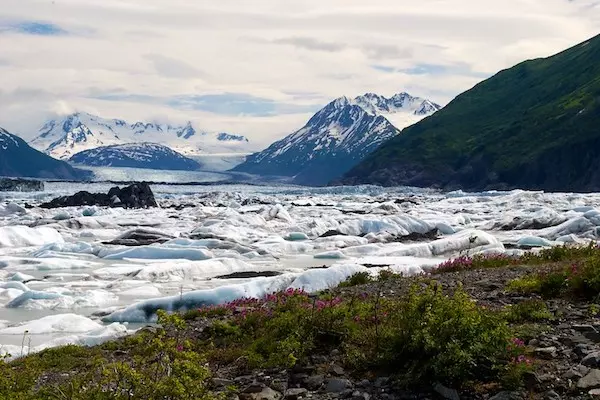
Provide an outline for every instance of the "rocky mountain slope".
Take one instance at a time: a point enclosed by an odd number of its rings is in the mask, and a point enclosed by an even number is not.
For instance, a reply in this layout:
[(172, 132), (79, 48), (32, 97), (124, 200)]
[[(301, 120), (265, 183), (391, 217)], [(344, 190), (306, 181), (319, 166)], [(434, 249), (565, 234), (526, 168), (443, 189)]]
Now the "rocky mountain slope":
[(198, 130), (190, 122), (180, 126), (143, 122), (130, 123), (119, 119), (107, 119), (83, 112), (79, 112), (64, 117), (61, 119), (48, 121), (39, 131), (37, 136), (29, 143), (34, 147), (56, 158), (66, 159), (82, 151), (104, 146), (148, 142), (159, 143), (187, 155), (198, 155), (216, 153), (249, 153), (249, 140), (244, 136), (225, 133), (215, 133)]
[(549, 58), (526, 61), (499, 73), (459, 96), (435, 115), (404, 130), (403, 134), (386, 143), (346, 174), (345, 178), (333, 183), (427, 186), (473, 190), (518, 188), (554, 191), (600, 191), (600, 50), (600, 35)]
[(83, 151), (72, 156), (69, 161), (76, 164), (91, 166), (101, 166), (143, 168), (150, 169), (177, 170), (197, 170), (201, 168), (201, 164), (174, 151), (168, 147), (154, 143), (134, 143), (130, 144), (105, 146)]
[(293, 177), (293, 182), (298, 184), (321, 185), (341, 175), (386, 141), (399, 134), (401, 129), (436, 111), (441, 107), (427, 100), (401, 93), (388, 98), (371, 93), (353, 99), (342, 97), (334, 100), (314, 115), (303, 128), (273, 144), (264, 151), (249, 156), (244, 163), (237, 166), (234, 170), (253, 174)]
[(66, 162), (57, 160), (32, 148), (22, 139), (0, 128), (0, 176), (17, 177), (30, 177), (54, 179), (83, 179), (90, 175), (85, 171), (75, 169)]

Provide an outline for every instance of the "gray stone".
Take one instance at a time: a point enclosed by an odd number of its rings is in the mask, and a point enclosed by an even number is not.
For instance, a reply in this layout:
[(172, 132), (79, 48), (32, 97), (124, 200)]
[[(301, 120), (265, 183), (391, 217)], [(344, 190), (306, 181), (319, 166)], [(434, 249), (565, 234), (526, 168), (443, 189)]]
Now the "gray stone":
[(549, 400), (561, 400), (561, 398), (559, 394), (552, 390), (548, 390), (544, 395), (544, 399)]
[(583, 373), (582, 375), (578, 370), (572, 369), (570, 369), (561, 376), (565, 379), (579, 379), (583, 377)]
[(361, 392), (359, 391), (354, 391), (352, 394), (352, 400), (370, 400), (370, 394)]
[(325, 380), (324, 376), (322, 375), (314, 375), (309, 377), (304, 381), (305, 387), (312, 391), (318, 390), (323, 384)]
[(457, 391), (453, 389), (447, 387), (439, 383), (434, 384), (434, 391), (446, 399), (451, 400), (460, 400), (460, 397)]
[(491, 400), (520, 400), (523, 398), (518, 392), (514, 392), (504, 391), (497, 394), (490, 398), (488, 399)]
[(523, 374), (523, 381), (525, 385), (526, 389), (533, 390), (538, 387), (538, 386), (541, 382), (540, 377), (539, 379), (538, 375), (531, 371), (528, 371)]
[(389, 378), (387, 377), (379, 377), (375, 380), (374, 385), (375, 387), (380, 388), (388, 384), (389, 380)]
[(347, 389), (351, 388), (352, 387), (352, 383), (347, 379), (337, 378), (329, 378), (327, 381), (326, 388), (326, 392), (331, 393), (340, 393)]
[(234, 385), (234, 381), (227, 379), (218, 378), (214, 378), (213, 377), (212, 382), (215, 387), (226, 387)]
[(241, 393), (258, 393), (262, 391), (266, 386), (262, 383), (257, 382), (253, 382), (253, 383), (249, 385), (241, 391), (243, 392)]
[(260, 392), (254, 393), (241, 393), (239, 396), (241, 400), (277, 400), (281, 399), (282, 395), (278, 392), (268, 387), (264, 387)]
[(593, 389), (589, 391), (588, 394), (592, 396), (600, 396), (600, 389)]
[(343, 368), (337, 365), (335, 365), (331, 367), (331, 373), (337, 376), (341, 376), (345, 375), (345, 372)]
[(581, 364), (588, 367), (599, 367), (600, 365), (600, 352), (595, 352), (587, 355), (582, 359)]
[(582, 325), (575, 324), (577, 325), (573, 325), (572, 328), (573, 329), (580, 332), (597, 332), (597, 331), (592, 325), (584, 324), (580, 324)]
[(586, 375), (577, 382), (577, 388), (582, 389), (592, 389), (600, 387), (600, 370), (596, 369), (591, 369), (587, 375)]
[(556, 358), (557, 348), (553, 346), (549, 346), (551, 347), (535, 348), (534, 353), (538, 356), (542, 358)]
[(308, 392), (308, 390), (304, 388), (293, 388), (287, 390), (284, 395), (284, 399), (289, 400), (296, 400), (300, 398), (305, 397)]
[(279, 392), (284, 393), (288, 389), (288, 385), (287, 380), (275, 379), (277, 380), (273, 380), (269, 386), (273, 388), (275, 390)]
[(368, 387), (371, 383), (368, 379), (364, 379), (360, 381), (357, 384), (358, 387)]

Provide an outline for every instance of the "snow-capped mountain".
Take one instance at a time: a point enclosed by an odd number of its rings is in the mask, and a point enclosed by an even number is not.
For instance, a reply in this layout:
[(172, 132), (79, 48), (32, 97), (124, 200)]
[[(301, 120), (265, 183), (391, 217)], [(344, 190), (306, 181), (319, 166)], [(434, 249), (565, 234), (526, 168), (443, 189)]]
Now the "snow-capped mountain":
[(60, 179), (81, 179), (89, 177), (89, 172), (75, 169), (65, 162), (54, 159), (45, 154), (38, 151), (29, 146), (23, 139), (10, 133), (0, 127), (0, 176), (17, 177), (30, 177)]
[(155, 169), (172, 170), (197, 170), (201, 168), (201, 164), (174, 151), (168, 147), (154, 143), (134, 143), (130, 144), (105, 146), (87, 150), (78, 153), (74, 155), (69, 159), (72, 163), (90, 166), (125, 167)]
[[(323, 185), (344, 173), (384, 142), (400, 133), (401, 129), (437, 111), (441, 107), (427, 100), (401, 93), (388, 98), (370, 93), (355, 98), (341, 97), (330, 103), (314, 115), (303, 128), (279, 141), (274, 143), (264, 151), (249, 156), (246, 161), (232, 170), (260, 175), (291, 176), (296, 184)], [(398, 126), (387, 120), (391, 115), (395, 121), (403, 121)]]
[(243, 136), (224, 133), (216, 133), (201, 131), (194, 128), (190, 122), (181, 126), (144, 122), (136, 122), (131, 124), (121, 119), (106, 119), (87, 113), (79, 112), (64, 117), (61, 119), (48, 121), (39, 131), (37, 136), (29, 142), (34, 147), (56, 158), (68, 159), (75, 154), (85, 150), (112, 145), (147, 142), (158, 143), (169, 147), (179, 152), (190, 156), (217, 153), (249, 153), (248, 139)]

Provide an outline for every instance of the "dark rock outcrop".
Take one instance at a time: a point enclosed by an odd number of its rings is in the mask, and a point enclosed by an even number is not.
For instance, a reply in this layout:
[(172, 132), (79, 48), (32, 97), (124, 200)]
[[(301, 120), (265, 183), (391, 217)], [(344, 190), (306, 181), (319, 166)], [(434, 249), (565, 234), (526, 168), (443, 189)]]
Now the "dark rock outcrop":
[(44, 182), (37, 180), (24, 179), (16, 178), (0, 178), (0, 191), (14, 191), (23, 192), (44, 191)]
[(107, 194), (99, 193), (90, 193), (86, 191), (82, 191), (70, 196), (64, 196), (56, 198), (49, 202), (41, 204), (40, 207), (49, 209), (54, 208), (77, 206), (91, 206), (93, 205), (111, 207), (134, 208), (139, 208), (158, 207), (152, 191), (148, 183), (144, 182), (138, 182), (123, 188), (115, 187), (111, 188)]

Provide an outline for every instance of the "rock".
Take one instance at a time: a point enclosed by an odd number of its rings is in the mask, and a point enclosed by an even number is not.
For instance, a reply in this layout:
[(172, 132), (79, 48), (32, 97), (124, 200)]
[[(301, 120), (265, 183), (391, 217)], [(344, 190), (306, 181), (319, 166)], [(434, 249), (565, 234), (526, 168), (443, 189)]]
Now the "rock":
[(123, 188), (115, 187), (111, 188), (108, 194), (96, 193), (91, 193), (84, 191), (79, 192), (71, 196), (64, 196), (56, 198), (46, 203), (41, 204), (40, 207), (48, 209), (75, 206), (91, 206), (93, 205), (111, 207), (138, 208), (158, 207), (152, 191), (148, 183), (144, 182), (138, 182)]
[(600, 389), (593, 389), (589, 391), (588, 394), (592, 396), (600, 396)]
[(380, 388), (388, 384), (389, 380), (389, 378), (387, 377), (379, 377), (375, 380), (374, 385), (376, 388)]
[(551, 347), (537, 348), (533, 351), (536, 355), (542, 358), (550, 359), (551, 358), (555, 358), (557, 354), (557, 348), (553, 346), (549, 346)]
[(594, 352), (587, 355), (582, 359), (581, 364), (588, 367), (599, 367), (600, 365), (600, 352)]
[(240, 271), (229, 274), (217, 276), (213, 279), (245, 279), (261, 277), (272, 277), (281, 275), (284, 273), (277, 271), (263, 271), (259, 272), (255, 271)]
[(284, 395), (284, 399), (289, 400), (296, 400), (300, 398), (305, 397), (308, 392), (308, 390), (304, 388), (293, 388), (287, 390)]
[(144, 246), (157, 243), (163, 243), (174, 238), (174, 237), (161, 232), (149, 229), (139, 228), (127, 232), (112, 241), (103, 242), (103, 244), (126, 246)]
[(597, 331), (593, 326), (588, 324), (583, 324), (579, 325), (575, 324), (577, 325), (572, 325), (572, 327), (571, 328), (577, 331), (582, 332), (597, 332)]
[(240, 400), (277, 400), (281, 399), (282, 395), (278, 392), (268, 387), (264, 387), (261, 391), (248, 393), (246, 392), (239, 394)]
[(497, 394), (492, 397), (489, 398), (489, 400), (520, 400), (524, 397), (520, 394), (521, 393), (515, 392), (504, 391)]
[(346, 236), (347, 235), (337, 230), (330, 230), (326, 232), (319, 236), (321, 238), (325, 238), (333, 236), (338, 236), (338, 235), (342, 236)]
[(347, 379), (337, 378), (331, 378), (327, 380), (326, 388), (326, 392), (331, 393), (340, 393), (352, 387), (352, 383)]
[(370, 400), (370, 394), (365, 392), (355, 391), (352, 394), (352, 400)]
[(435, 392), (439, 393), (438, 394), (446, 399), (451, 400), (460, 400), (460, 397), (457, 391), (453, 389), (447, 387), (439, 383), (436, 383), (433, 388)]
[(285, 393), (288, 388), (288, 385), (287, 380), (276, 379), (271, 382), (270, 387), (271, 387), (275, 390), (282, 393)]
[(241, 393), (258, 393), (262, 391), (266, 386), (264, 384), (257, 382), (253, 382), (253, 383), (249, 385), (241, 391), (243, 392)]
[(526, 388), (530, 390), (533, 390), (538, 387), (541, 382), (540, 378), (533, 372), (532, 371), (528, 371), (523, 374), (523, 381)]
[(341, 367), (337, 365), (333, 365), (330, 370), (332, 374), (336, 375), (337, 376), (343, 376), (345, 373), (344, 369)]
[(324, 383), (325, 379), (323, 375), (314, 375), (305, 379), (305, 385), (309, 390), (314, 391), (318, 390)]
[(600, 387), (600, 369), (591, 369), (587, 375), (586, 375), (577, 382), (577, 388), (582, 389), (592, 389)]
[(559, 394), (552, 390), (548, 390), (544, 395), (544, 399), (549, 400), (561, 400), (561, 398)]
[(35, 191), (44, 191), (44, 183), (38, 180), (17, 178), (0, 178), (0, 191), (30, 192)]
[(223, 388), (221, 387), (226, 387), (234, 385), (234, 381), (227, 379), (218, 378), (214, 378), (213, 377), (212, 382), (215, 387)]

